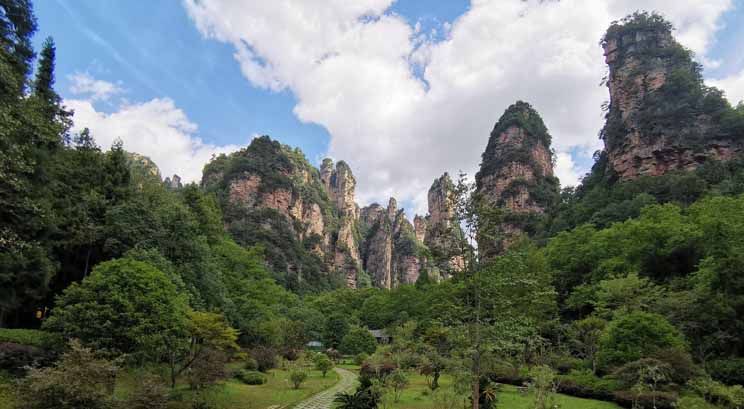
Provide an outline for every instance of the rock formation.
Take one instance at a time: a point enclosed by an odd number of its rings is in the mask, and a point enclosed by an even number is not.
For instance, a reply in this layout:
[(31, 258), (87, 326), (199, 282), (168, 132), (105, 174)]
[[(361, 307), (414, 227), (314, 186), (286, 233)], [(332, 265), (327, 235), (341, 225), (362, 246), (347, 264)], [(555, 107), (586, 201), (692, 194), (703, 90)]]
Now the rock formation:
[(606, 83), (609, 89), (610, 98), (606, 124), (602, 132), (609, 166), (622, 181), (642, 176), (658, 176), (674, 170), (693, 170), (708, 159), (729, 160), (742, 153), (742, 145), (720, 126), (720, 110), (726, 103), (723, 98), (703, 85), (700, 66), (692, 60), (691, 53), (676, 42), (672, 35), (670, 24), (655, 14), (637, 13), (609, 27), (602, 44), (609, 71)]
[(180, 176), (179, 177), (176, 173), (171, 177), (166, 177), (164, 181), (165, 186), (171, 189), (179, 189), (183, 187)]
[(335, 204), (340, 216), (338, 233), (335, 248), (334, 265), (337, 270), (343, 272), (348, 287), (355, 288), (357, 284), (356, 279), (360, 264), (357, 227), (357, 221), (359, 217), (359, 211), (355, 199), (355, 191), (356, 181), (349, 166), (343, 161), (339, 161), (334, 170), (332, 159), (325, 159), (322, 163), (320, 171), (320, 177), (328, 195)]
[(426, 220), (426, 230), (422, 241), (431, 252), (433, 265), (440, 278), (449, 278), (454, 272), (461, 271), (464, 267), (464, 261), (462, 253), (466, 246), (463, 233), (455, 217), (455, 187), (448, 173), (444, 173), (441, 177), (435, 180), (429, 190), (427, 194), (429, 215)]
[(512, 237), (521, 233), (530, 233), (536, 215), (541, 215), (558, 200), (558, 181), (553, 175), (553, 159), (550, 147), (551, 138), (539, 114), (527, 103), (519, 101), (506, 110), (494, 127), (483, 155), (480, 169), (476, 176), (476, 194), (491, 207), (501, 210), (500, 219), (496, 225), (495, 231), (483, 234), (478, 238), (479, 250), (483, 256), (487, 256), (501, 252), (509, 243)]
[(350, 287), (356, 287), (360, 266), (360, 262), (357, 227), (358, 208), (354, 200), (355, 180), (348, 165), (340, 161), (334, 170), (332, 162), (324, 161), (321, 172), (309, 164), (301, 152), (265, 137), (253, 139), (251, 146), (229, 155), (221, 155), (213, 159), (205, 168), (202, 184), (207, 191), (213, 191), (221, 198), (227, 229), (240, 244), (247, 245), (263, 244), (266, 248), (268, 260), (272, 270), (286, 275), (285, 284), (291, 288), (314, 288), (327, 286), (339, 280)]
[(391, 197), (386, 208), (376, 203), (361, 209), (360, 220), (365, 227), (366, 233), (362, 253), (364, 269), (370, 276), (374, 286), (382, 288), (393, 288), (403, 284), (411, 284), (415, 283), (425, 262), (425, 258), (421, 254), (422, 245), (416, 238), (414, 227), (408, 220), (403, 209), (397, 210), (397, 201)]

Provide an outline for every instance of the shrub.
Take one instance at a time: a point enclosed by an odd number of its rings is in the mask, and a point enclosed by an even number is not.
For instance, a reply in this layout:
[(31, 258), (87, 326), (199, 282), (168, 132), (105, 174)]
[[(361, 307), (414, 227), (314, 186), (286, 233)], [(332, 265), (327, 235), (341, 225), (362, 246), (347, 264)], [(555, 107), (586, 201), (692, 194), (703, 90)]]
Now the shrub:
[(38, 367), (50, 365), (54, 359), (54, 354), (53, 354), (35, 346), (18, 344), (9, 342), (2, 342), (0, 345), (0, 370), (4, 370), (17, 375), (25, 373), (25, 367)]
[(258, 364), (256, 360), (252, 357), (248, 357), (245, 361), (243, 368), (246, 370), (251, 371), (257, 371), (258, 369)]
[(352, 327), (343, 338), (339, 347), (340, 351), (344, 353), (353, 355), (361, 353), (365, 353), (370, 354), (374, 353), (377, 347), (377, 342), (373, 335), (365, 328), (357, 327)]
[(135, 389), (122, 406), (128, 409), (165, 409), (168, 404), (170, 390), (160, 377), (152, 375), (148, 375), (138, 382)]
[(402, 390), (408, 387), (409, 381), (404, 372), (400, 370), (394, 370), (387, 379), (394, 392), (394, 401), (397, 402), (399, 401)]
[(744, 389), (741, 385), (729, 386), (724, 385), (710, 378), (698, 378), (689, 382), (689, 386), (708, 401), (717, 405), (729, 408), (739, 408), (744, 406)]
[(359, 353), (354, 356), (353, 362), (357, 365), (361, 366), (369, 357), (369, 355), (365, 353)]
[(676, 405), (676, 409), (717, 409), (709, 403), (705, 401), (702, 397), (694, 396), (685, 396), (679, 398)]
[(81, 408), (90, 409), (105, 409), (110, 405), (117, 368), (111, 362), (96, 358), (93, 352), (89, 349), (81, 347), (80, 343), (76, 341), (71, 341), (69, 352), (65, 353), (54, 367), (39, 369), (30, 369), (28, 375), (19, 385), (19, 391), (20, 407), (27, 409), (77, 409)]
[(205, 349), (202, 353), (200, 359), (195, 360), (191, 366), (188, 373), (188, 381), (191, 389), (200, 390), (216, 383), (227, 376), (226, 366), (229, 358), (225, 352), (212, 349)]
[(686, 350), (686, 345), (680, 332), (661, 315), (638, 311), (622, 314), (610, 322), (601, 340), (598, 355), (600, 366), (604, 368), (621, 366), (629, 362), (652, 356), (662, 350), (671, 349)]
[(267, 382), (266, 376), (260, 372), (247, 370), (241, 370), (236, 374), (236, 378), (242, 382), (248, 385), (261, 385)]
[(708, 371), (713, 379), (729, 385), (744, 385), (744, 358), (727, 358), (712, 361), (707, 366)]
[(251, 356), (256, 360), (257, 364), (257, 369), (262, 372), (265, 372), (276, 367), (277, 363), (277, 358), (276, 353), (273, 349), (261, 346), (256, 348), (251, 351)]
[(316, 355), (315, 364), (315, 368), (322, 372), (323, 377), (325, 377), (327, 372), (334, 367), (332, 360), (323, 354)]
[(289, 376), (292, 383), (294, 389), (299, 389), (301, 385), (307, 378), (307, 374), (303, 368), (296, 366), (290, 370)]
[(584, 370), (572, 370), (569, 374), (558, 376), (559, 384), (558, 388), (559, 392), (573, 396), (602, 400), (612, 400), (614, 391), (619, 390), (619, 383), (615, 380), (599, 378), (588, 369)]
[(643, 409), (673, 409), (676, 407), (677, 395), (673, 393), (660, 391), (652, 392), (619, 391), (614, 393), (614, 401), (623, 407)]

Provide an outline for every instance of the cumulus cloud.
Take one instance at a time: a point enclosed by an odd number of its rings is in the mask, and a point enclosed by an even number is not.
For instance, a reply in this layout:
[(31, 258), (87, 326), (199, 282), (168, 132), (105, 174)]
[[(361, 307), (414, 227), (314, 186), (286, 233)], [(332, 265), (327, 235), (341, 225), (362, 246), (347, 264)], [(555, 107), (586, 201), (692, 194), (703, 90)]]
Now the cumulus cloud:
[(219, 146), (206, 143), (196, 136), (197, 125), (190, 121), (185, 113), (175, 105), (170, 98), (157, 98), (143, 103), (122, 105), (113, 113), (98, 112), (91, 100), (71, 99), (65, 100), (65, 105), (74, 110), (74, 124), (73, 132), (78, 132), (87, 126), (101, 148), (108, 149), (116, 138), (121, 138), (127, 151), (139, 153), (149, 157), (157, 164), (163, 175), (179, 174), (185, 182), (198, 182), (201, 178), (202, 168), (210, 159), (213, 154), (226, 153), (240, 149), (235, 145)]
[(109, 99), (112, 96), (124, 92), (124, 89), (120, 85), (94, 78), (86, 72), (77, 72), (67, 77), (71, 81), (70, 90), (73, 94), (86, 96), (93, 101), (100, 100), (104, 101)]
[(730, 0), (689, 1), (645, 0), (568, 0), (564, 1), (472, 0), (468, 11), (445, 28), (444, 40), (422, 35), (416, 25), (389, 11), (393, 0), (342, 0), (247, 2), (224, 0), (184, 0), (184, 5), (199, 31), (206, 37), (232, 44), (243, 74), (253, 85), (275, 91), (289, 89), (298, 99), (294, 112), (300, 120), (325, 126), (331, 136), (329, 155), (348, 161), (358, 179), (359, 202), (384, 201), (391, 194), (404, 201), (413, 201), (416, 210), (425, 208), (425, 193), (434, 178), (446, 171), (456, 175), (458, 170), (475, 173), (492, 127), (507, 106), (520, 99), (530, 102), (542, 115), (551, 132), (558, 155), (558, 170), (564, 185), (575, 184), (586, 169), (578, 169), (567, 151), (591, 151), (602, 146), (596, 136), (604, 121), (600, 106), (609, 97), (606, 88), (598, 86), (606, 71), (598, 42), (609, 23), (639, 9), (657, 9), (678, 26), (677, 38), (703, 58), (716, 30), (719, 16), (732, 6)]
[(731, 104), (735, 105), (744, 100), (744, 69), (743, 71), (721, 79), (707, 81), (712, 85), (717, 87), (725, 91), (727, 97)]

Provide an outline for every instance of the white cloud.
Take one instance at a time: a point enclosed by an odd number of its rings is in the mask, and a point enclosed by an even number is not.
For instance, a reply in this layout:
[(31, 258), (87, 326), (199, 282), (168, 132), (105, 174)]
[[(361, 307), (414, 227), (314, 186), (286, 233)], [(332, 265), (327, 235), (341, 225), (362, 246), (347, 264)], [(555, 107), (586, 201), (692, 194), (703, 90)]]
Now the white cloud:
[[(303, 121), (323, 125), (331, 135), (329, 155), (347, 160), (358, 179), (359, 201), (364, 204), (374, 200), (386, 203), (387, 196), (394, 195), (401, 201), (413, 201), (417, 210), (425, 207), (425, 193), (434, 178), (443, 172), (476, 171), (492, 126), (507, 106), (519, 99), (528, 101), (542, 114), (559, 153), (575, 148), (591, 151), (601, 146), (597, 136), (604, 120), (600, 106), (608, 97), (607, 89), (598, 85), (606, 70), (598, 42), (610, 22), (639, 9), (656, 9), (677, 25), (679, 40), (703, 57), (713, 38), (720, 15), (732, 6), (730, 0), (688, 1), (652, 0), (566, 0), (562, 1), (472, 0), (468, 11), (445, 28), (446, 39), (434, 43), (402, 18), (386, 11), (394, 0), (327, 0), (252, 2), (221, 0), (183, 0), (188, 13), (204, 36), (232, 44), (244, 75), (255, 85), (275, 91), (289, 89), (299, 100), (293, 112)], [(587, 169), (578, 169), (564, 152), (557, 157), (564, 184), (573, 184)], [(424, 81), (413, 74), (412, 65), (425, 67)]]
[(84, 95), (93, 100), (107, 100), (112, 96), (124, 92), (124, 89), (118, 84), (116, 84), (102, 80), (96, 79), (86, 72), (77, 72), (67, 77), (71, 81), (70, 90), (74, 95)]
[(91, 100), (68, 99), (64, 102), (67, 107), (74, 110), (74, 132), (78, 132), (85, 127), (89, 128), (97, 143), (107, 150), (116, 138), (121, 138), (127, 151), (139, 153), (147, 156), (156, 163), (164, 176), (178, 174), (186, 182), (198, 182), (201, 178), (202, 168), (210, 159), (213, 154), (231, 152), (240, 148), (234, 145), (220, 146), (205, 143), (196, 136), (197, 125), (191, 122), (183, 111), (175, 106), (171, 99), (163, 98), (137, 104), (130, 104), (119, 106), (117, 111), (109, 114), (97, 111)]
[(709, 84), (717, 87), (725, 91), (728, 99), (731, 103), (735, 105), (744, 100), (744, 69), (742, 71), (722, 79), (708, 81)]
[(562, 186), (577, 186), (580, 181), (579, 175), (581, 174), (571, 155), (565, 152), (556, 152), (556, 162), (554, 170), (556, 176), (560, 179)]

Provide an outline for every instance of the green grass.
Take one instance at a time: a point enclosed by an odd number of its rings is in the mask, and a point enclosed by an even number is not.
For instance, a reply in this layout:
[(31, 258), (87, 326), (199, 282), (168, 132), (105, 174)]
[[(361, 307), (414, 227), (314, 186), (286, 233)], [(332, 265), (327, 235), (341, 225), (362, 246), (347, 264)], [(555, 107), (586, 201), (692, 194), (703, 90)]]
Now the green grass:
[[(433, 407), (432, 395), (429, 390), (425, 378), (421, 375), (409, 373), (409, 378), (410, 384), (402, 393), (399, 402), (392, 402), (392, 395), (386, 397), (391, 402), (386, 409), (429, 409)], [(498, 396), (499, 402), (497, 408), (520, 409), (530, 409), (534, 408), (531, 394), (524, 395), (520, 393), (516, 387), (504, 384)], [(572, 397), (565, 395), (558, 395), (555, 400), (561, 408), (580, 409), (619, 409), (620, 407), (613, 403)], [(450, 385), (452, 381), (449, 376), (443, 375), (440, 379), (440, 386), (445, 387)]]
[[(334, 385), (338, 380), (338, 374), (332, 370), (327, 373), (325, 379), (320, 371), (307, 369), (308, 377), (299, 389), (293, 389), (287, 371), (280, 369), (275, 369), (266, 374), (267, 383), (260, 385), (246, 385), (236, 379), (228, 379), (220, 384), (213, 387), (206, 393), (209, 399), (218, 409), (263, 409), (273, 405), (278, 405), (286, 409), (313, 395)], [(141, 376), (141, 371), (127, 371), (119, 376), (117, 380), (116, 396), (120, 399), (125, 398), (134, 388)], [(192, 393), (185, 384), (178, 384), (177, 389), (181, 402), (174, 402), (171, 409), (186, 409)], [(230, 365), (230, 369), (235, 370), (240, 369), (240, 364)]]
[(0, 371), (0, 409), (13, 409), (14, 404), (14, 400), (12, 392), (12, 384), (13, 382), (12, 378), (5, 374)]

